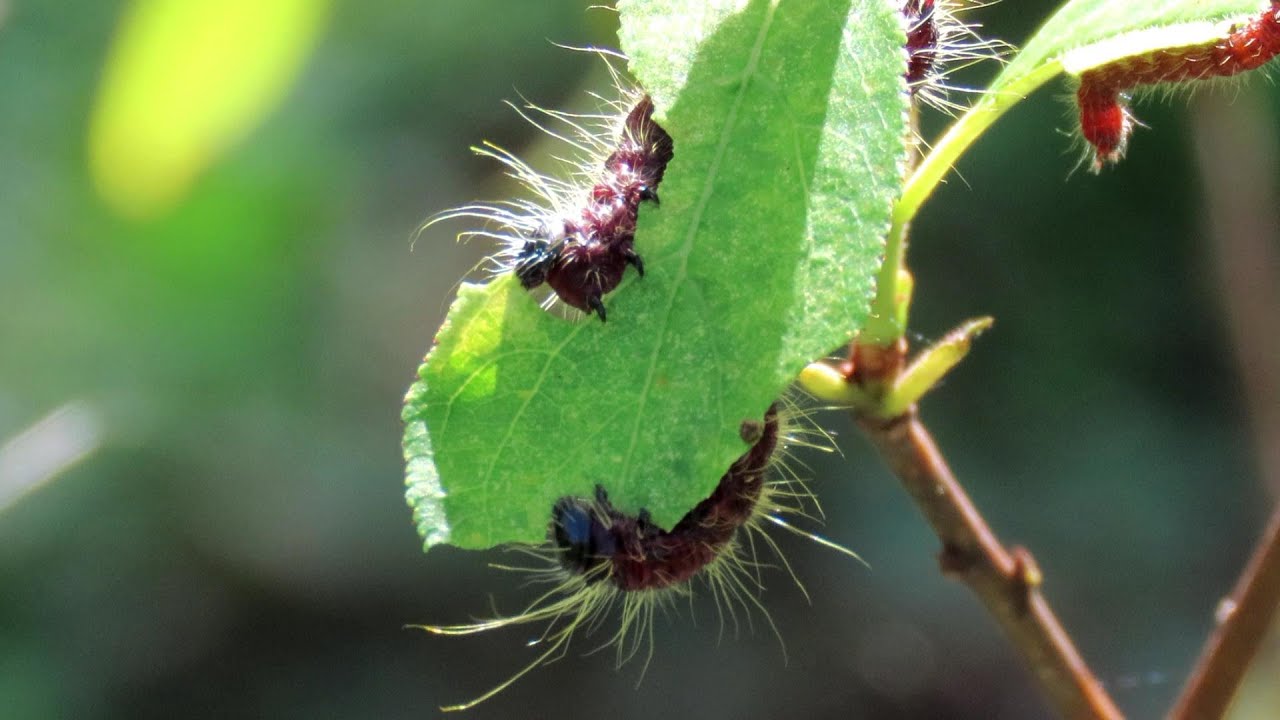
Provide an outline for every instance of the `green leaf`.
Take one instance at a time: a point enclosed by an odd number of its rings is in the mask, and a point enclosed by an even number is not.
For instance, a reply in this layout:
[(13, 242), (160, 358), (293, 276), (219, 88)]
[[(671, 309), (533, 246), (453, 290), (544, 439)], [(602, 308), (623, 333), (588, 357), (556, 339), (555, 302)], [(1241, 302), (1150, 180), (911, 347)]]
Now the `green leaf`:
[(902, 242), (905, 228), (960, 155), (1003, 114), (1045, 83), (1064, 71), (1072, 75), (1131, 56), (1147, 54), (1156, 50), (1202, 44), (1226, 36), (1232, 24), (1249, 20), (1271, 5), (1264, 0), (1077, 0), (1067, 3), (1042, 26), (992, 84), (979, 101), (940, 138), (909, 180), (894, 211), (894, 225), (888, 238), (891, 259)]
[(738, 1), (628, 0), (619, 3), (622, 44), (640, 84), (655, 98), (658, 120), (674, 139), (675, 154), (661, 187), (662, 205), (642, 208), (636, 242), (647, 269), (642, 280), (633, 274), (606, 299), (609, 321), (567, 321), (545, 311), (508, 275), (486, 285), (464, 284), (409, 395), (404, 409), (408, 497), (427, 547), (443, 542), (470, 548), (543, 540), (553, 501), (565, 495), (590, 496), (599, 483), (624, 510), (649, 509), (658, 523), (669, 527), (712, 490), (730, 463), (746, 449), (737, 431), (743, 419), (758, 419), (807, 362), (841, 344), (864, 323), (893, 200), (900, 189), (906, 137), (903, 37), (897, 13), (883, 0)]

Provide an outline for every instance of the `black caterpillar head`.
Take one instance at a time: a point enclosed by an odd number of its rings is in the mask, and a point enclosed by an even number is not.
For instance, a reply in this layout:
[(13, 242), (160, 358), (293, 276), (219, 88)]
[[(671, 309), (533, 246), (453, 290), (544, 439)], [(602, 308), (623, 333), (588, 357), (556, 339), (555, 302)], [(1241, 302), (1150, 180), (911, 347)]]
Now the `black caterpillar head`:
[[(550, 539), (559, 553), (559, 564), (575, 573), (590, 577), (597, 575), (597, 569), (606, 565), (617, 551), (617, 542), (609, 523), (599, 521), (597, 504), (581, 498), (567, 496), (558, 500), (553, 507), (550, 529)], [(602, 494), (603, 490), (598, 488), (597, 493)]]
[(559, 258), (562, 250), (562, 244), (554, 244), (542, 239), (533, 239), (526, 241), (516, 258), (515, 273), (521, 284), (526, 289), (536, 288), (546, 282), (548, 274)]

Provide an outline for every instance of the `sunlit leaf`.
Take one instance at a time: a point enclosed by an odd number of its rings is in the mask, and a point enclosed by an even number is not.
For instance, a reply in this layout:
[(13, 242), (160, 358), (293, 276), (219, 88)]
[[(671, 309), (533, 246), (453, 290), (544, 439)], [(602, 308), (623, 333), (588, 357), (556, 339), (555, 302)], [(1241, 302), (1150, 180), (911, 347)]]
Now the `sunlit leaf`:
[(737, 432), (743, 419), (757, 419), (806, 363), (843, 343), (865, 321), (892, 202), (900, 189), (906, 137), (903, 36), (896, 10), (881, 0), (738, 1), (628, 0), (620, 3), (622, 48), (633, 58), (631, 69), (658, 105), (658, 119), (675, 140), (675, 156), (661, 188), (662, 206), (645, 205), (635, 243), (647, 266), (643, 280), (632, 275), (606, 299), (610, 321), (567, 321), (546, 312), (509, 276), (485, 285), (464, 285), (405, 403), (408, 496), (427, 547), (442, 541), (474, 549), (510, 541), (537, 542), (544, 537), (552, 503), (563, 495), (589, 496), (599, 483), (624, 510), (650, 509), (658, 523), (670, 526), (711, 490), (730, 463), (746, 449)]

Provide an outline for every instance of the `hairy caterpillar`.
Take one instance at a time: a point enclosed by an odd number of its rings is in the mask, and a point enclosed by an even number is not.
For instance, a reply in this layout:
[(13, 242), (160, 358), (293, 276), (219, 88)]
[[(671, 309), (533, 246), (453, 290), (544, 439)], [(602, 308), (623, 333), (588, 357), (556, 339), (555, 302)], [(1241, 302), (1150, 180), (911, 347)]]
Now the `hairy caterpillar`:
[(1124, 155), (1135, 121), (1128, 107), (1132, 92), (1141, 87), (1181, 81), (1228, 77), (1261, 67), (1280, 53), (1280, 0), (1273, 0), (1270, 7), (1248, 22), (1232, 26), (1224, 37), (1210, 43), (1158, 50), (1145, 55), (1129, 57), (1082, 73), (1076, 95), (1081, 133), (1093, 150), (1092, 170), (1098, 173), (1105, 165), (1117, 162)]
[(526, 571), (555, 585), (514, 616), (454, 626), (417, 626), (430, 632), (445, 635), (466, 635), (509, 626), (546, 621), (540, 637), (547, 647), (538, 657), (505, 681), (471, 701), (443, 709), (464, 710), (489, 699), (538, 666), (566, 652), (576, 632), (589, 633), (618, 607), (621, 625), (609, 641), (617, 645), (619, 665), (635, 656), (647, 640), (649, 658), (654, 650), (651, 632), (654, 612), (691, 593), (691, 580), (701, 579), (716, 597), (718, 607), (726, 608), (735, 618), (733, 606), (760, 611), (773, 628), (772, 620), (751, 589), (760, 565), (754, 560), (754, 541), (742, 543), (745, 537), (757, 538), (778, 552), (775, 542), (764, 532), (766, 521), (857, 558), (853, 552), (796, 528), (777, 515), (788, 513), (804, 514), (802, 504), (811, 497), (804, 484), (787, 468), (787, 448), (804, 445), (826, 449), (826, 444), (809, 438), (826, 435), (804, 424), (805, 414), (786, 398), (770, 407), (763, 420), (743, 422), (740, 433), (750, 447), (725, 473), (714, 491), (668, 531), (654, 524), (644, 511), (632, 516), (614, 507), (601, 487), (593, 498), (563, 497), (553, 505), (546, 546), (530, 551), (545, 564)]
[(560, 550), (562, 567), (589, 582), (609, 582), (624, 592), (666, 588), (687, 580), (716, 559), (740, 527), (750, 519), (761, 496), (765, 471), (778, 443), (777, 407), (770, 407), (762, 424), (744, 423), (742, 433), (747, 442), (755, 438), (748, 452), (738, 459), (723, 476), (712, 494), (687, 513), (669, 532), (653, 524), (643, 509), (637, 517), (628, 515), (612, 507), (602, 487), (598, 487), (594, 502), (572, 497), (561, 498), (553, 508), (551, 530), (553, 545)]
[(985, 60), (999, 60), (1010, 48), (1002, 41), (983, 38), (978, 32), (980, 24), (963, 22), (958, 15), (970, 10), (986, 7), (987, 3), (966, 6), (959, 0), (904, 0), (902, 10), (906, 26), (907, 70), (905, 76), (910, 94), (940, 111), (948, 113), (965, 108), (947, 98), (950, 91), (968, 92), (968, 88), (951, 85), (947, 80), (951, 74)]
[[(649, 201), (658, 204), (658, 187), (674, 154), (674, 139), (653, 119), (654, 103), (645, 93), (627, 85), (609, 64), (619, 96), (597, 114), (574, 115), (529, 104), (516, 111), (541, 130), (575, 148), (566, 179), (539, 172), (513, 154), (487, 141), (473, 152), (497, 160), (532, 194), (533, 199), (473, 203), (439, 213), (424, 223), (422, 230), (442, 221), (466, 218), (480, 221), (483, 227), (459, 233), (459, 239), (485, 236), (502, 244), (491, 260), (495, 274), (513, 272), (527, 290), (549, 285), (553, 293), (547, 301), (559, 300), (583, 312), (607, 320), (603, 297), (620, 284), (629, 265), (643, 277), (643, 261), (633, 245), (640, 204)], [(961, 21), (957, 15), (986, 4), (965, 5), (961, 0), (904, 0), (902, 12), (906, 22), (908, 66), (906, 78), (911, 95), (946, 112), (962, 107), (946, 99), (948, 92), (968, 90), (948, 84), (949, 75), (980, 61), (999, 58), (1008, 48), (1003, 42), (983, 39), (977, 32), (979, 25)], [(559, 131), (538, 122), (537, 115), (566, 130)], [(619, 54), (597, 50), (601, 55), (625, 59)]]
[(530, 290), (545, 282), (568, 305), (606, 320), (606, 311), (601, 298), (621, 282), (627, 265), (631, 265), (643, 277), (643, 262), (634, 249), (634, 238), (639, 205), (643, 201), (658, 202), (657, 188), (674, 151), (671, 138), (652, 118), (654, 107), (648, 95), (641, 97), (625, 118), (616, 148), (604, 159), (604, 171), (587, 193), (585, 205), (577, 215), (556, 219), (542, 226), (520, 251), (515, 271), (523, 287)]
[[(615, 71), (614, 80), (622, 99), (606, 102), (608, 112), (591, 115), (575, 115), (528, 105), (521, 115), (550, 135), (571, 145), (577, 151), (567, 180), (540, 173), (514, 155), (488, 142), (472, 151), (500, 161), (537, 199), (473, 204), (450, 210), (429, 219), (423, 229), (443, 220), (469, 218), (481, 220), (487, 228), (460, 233), (459, 239), (480, 235), (498, 240), (503, 246), (494, 258), (496, 273), (513, 272), (528, 291), (545, 284), (554, 292), (549, 301), (557, 299), (576, 309), (607, 320), (603, 297), (619, 285), (629, 265), (643, 277), (643, 262), (633, 245), (639, 206), (646, 201), (658, 204), (658, 186), (673, 155), (673, 138), (653, 120), (654, 106), (651, 98), (639, 91), (626, 88)], [(568, 129), (564, 134), (538, 123), (529, 113), (540, 115)]]

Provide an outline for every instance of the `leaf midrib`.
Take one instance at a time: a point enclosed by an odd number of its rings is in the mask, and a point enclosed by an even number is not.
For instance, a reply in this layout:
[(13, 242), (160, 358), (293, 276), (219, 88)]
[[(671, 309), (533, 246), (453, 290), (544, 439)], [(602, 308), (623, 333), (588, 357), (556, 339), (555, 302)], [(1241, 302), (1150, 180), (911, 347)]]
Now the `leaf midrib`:
[(674, 280), (660, 324), (661, 329), (651, 354), (639, 397), (628, 449), (622, 470), (624, 478), (629, 480), (633, 471), (633, 457), (637, 446), (642, 417), (653, 386), (659, 358), (669, 331), (672, 312), (680, 289), (687, 277), (689, 258), (704, 215), (713, 193), (719, 170), (732, 138), (738, 115), (751, 81), (758, 69), (760, 57), (780, 0), (773, 0), (768, 7), (742, 75), (739, 88), (723, 124), (715, 155), (708, 168), (702, 193), (693, 212), (685, 238), (679, 250), (681, 264)]

